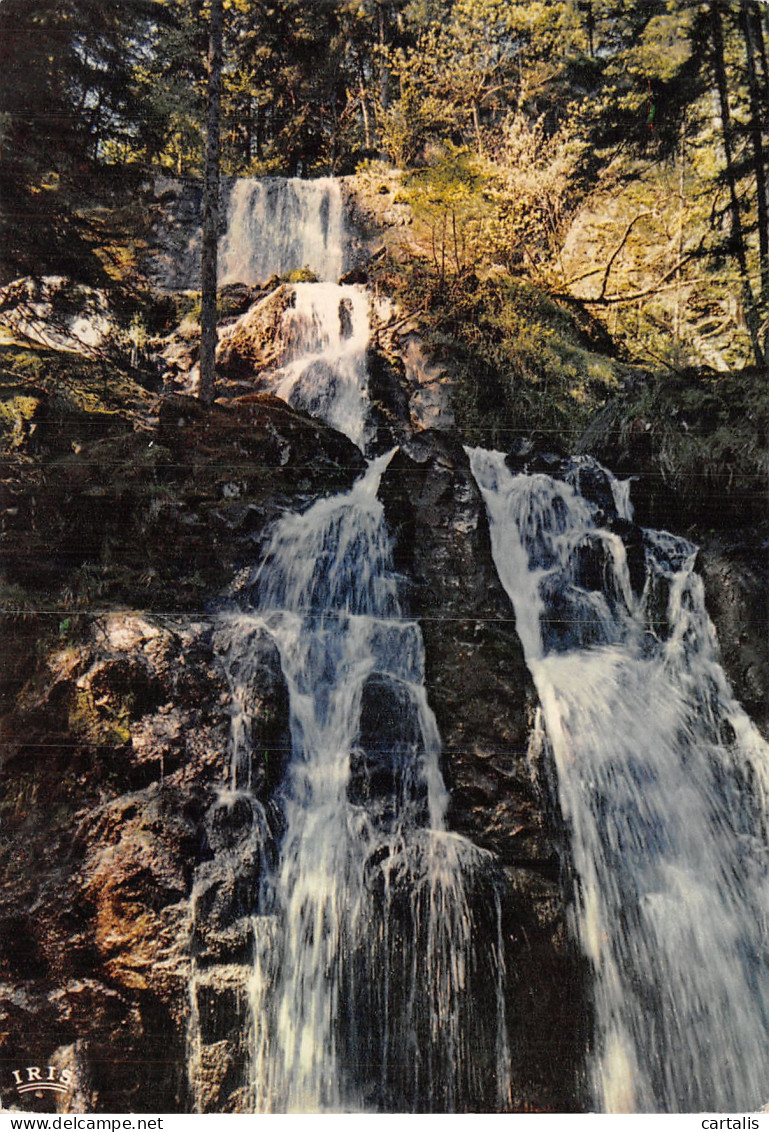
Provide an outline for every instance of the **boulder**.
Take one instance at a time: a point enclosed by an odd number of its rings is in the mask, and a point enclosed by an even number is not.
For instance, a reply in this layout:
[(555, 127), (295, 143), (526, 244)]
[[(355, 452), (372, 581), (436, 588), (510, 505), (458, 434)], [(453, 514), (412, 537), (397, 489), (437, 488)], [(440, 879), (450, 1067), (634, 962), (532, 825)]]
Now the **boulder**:
[(515, 627), (514, 613), (493, 565), (486, 511), (462, 445), (454, 435), (428, 430), (405, 442), (390, 463), (379, 490), (393, 537), (396, 568), (404, 575), (404, 605), (420, 620), (425, 644), (427, 690), (443, 741), (444, 776), (451, 795), (447, 816), (448, 826), (492, 853), (488, 866), (505, 873), (500, 897), (506, 918), (506, 961), (511, 974), (508, 1007), (514, 1043), (515, 1108), (525, 1111), (572, 1111), (579, 1103), (579, 1081), (589, 1030), (584, 963), (568, 938), (561, 874), (563, 844), (547, 781), (547, 750), (530, 746), (536, 699)]
[(283, 284), (250, 307), (223, 335), (217, 351), (217, 367), (227, 379), (236, 380), (255, 376), (265, 368), (281, 365), (287, 346), (281, 331), (284, 313), (294, 305), (295, 293), (292, 286)]

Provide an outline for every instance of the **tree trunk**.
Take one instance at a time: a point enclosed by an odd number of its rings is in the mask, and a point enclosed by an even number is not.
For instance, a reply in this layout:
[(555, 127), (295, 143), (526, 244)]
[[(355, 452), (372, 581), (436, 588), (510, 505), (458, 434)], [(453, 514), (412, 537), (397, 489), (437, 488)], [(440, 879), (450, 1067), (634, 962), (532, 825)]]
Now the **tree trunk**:
[[(750, 110), (750, 121), (749, 130), (752, 142), (754, 171), (756, 182), (762, 313), (765, 319), (769, 319), (769, 203), (767, 197), (767, 163), (763, 140), (764, 124), (761, 117), (767, 112), (763, 104), (761, 88), (757, 70), (758, 46), (754, 21), (753, 0), (741, 0), (741, 18), (745, 44)], [(769, 354), (769, 326), (764, 332), (763, 348), (765, 357)]]
[(201, 333), (199, 398), (208, 403), (212, 402), (216, 394), (215, 357), (217, 340), (217, 259), (219, 227), (220, 131), (220, 107), (223, 54), (223, 0), (211, 0), (208, 59), (208, 103), (201, 262)]
[(586, 28), (588, 39), (589, 54), (591, 59), (595, 57), (595, 18), (592, 5), (592, 0), (586, 0), (584, 8), (586, 15)]
[(471, 110), (472, 114), (472, 118), (477, 148), (479, 156), (484, 157), (483, 142), (479, 109), (477, 101), (473, 99)]
[[(684, 252), (685, 208), (685, 163), (686, 159), (685, 138), (685, 124), (682, 123), (678, 158), (679, 162), (679, 183), (678, 190), (679, 200), (677, 246), (676, 263), (681, 264)], [(681, 285), (682, 279), (680, 266), (675, 276), (675, 292), (673, 326), (673, 333), (674, 341), (678, 344), (681, 339), (682, 290)]]
[(763, 27), (764, 19), (767, 23), (767, 29), (769, 33), (769, 7), (765, 11), (756, 9), (752, 11), (754, 34), (755, 34), (758, 56), (761, 62), (762, 78), (761, 84), (763, 92), (762, 99), (765, 109), (765, 115), (769, 113), (769, 75), (769, 64)]
[(364, 132), (364, 147), (367, 153), (371, 151), (373, 143), (370, 117), (365, 84), (361, 78), (360, 91), (360, 102)]
[(387, 15), (385, 5), (386, 0), (378, 0), (378, 26), (380, 57), (379, 66), (380, 105), (383, 112), (389, 108), (389, 72), (386, 55), (387, 37)]
[(711, 0), (710, 15), (713, 51), (712, 56), (720, 109), (726, 180), (729, 192), (732, 242), (739, 269), (745, 318), (755, 359), (758, 365), (764, 365), (764, 356), (760, 338), (758, 312), (749, 277), (746, 248), (734, 164), (733, 130), (729, 105), (722, 25), (718, 0)]

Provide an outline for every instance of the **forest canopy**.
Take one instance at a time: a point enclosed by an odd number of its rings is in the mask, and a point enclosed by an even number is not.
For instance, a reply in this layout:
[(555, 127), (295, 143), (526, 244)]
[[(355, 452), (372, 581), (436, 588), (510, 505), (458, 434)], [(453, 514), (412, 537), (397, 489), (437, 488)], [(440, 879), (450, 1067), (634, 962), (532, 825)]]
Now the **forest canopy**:
[[(382, 161), (397, 169), (436, 274), (443, 279), (497, 266), (553, 293), (581, 300), (629, 348), (673, 365), (695, 362), (721, 369), (766, 361), (769, 350), (769, 65), (769, 6), (756, 0), (644, 0), (356, 0), (225, 0), (224, 61), (221, 117), (222, 172), (229, 176), (347, 174)], [(200, 177), (205, 156), (206, 60), (209, 9), (204, 0), (4, 0), (0, 7), (0, 240), (3, 280), (30, 273), (61, 272), (90, 281), (110, 274), (108, 248), (125, 194), (163, 170), (181, 177)]]

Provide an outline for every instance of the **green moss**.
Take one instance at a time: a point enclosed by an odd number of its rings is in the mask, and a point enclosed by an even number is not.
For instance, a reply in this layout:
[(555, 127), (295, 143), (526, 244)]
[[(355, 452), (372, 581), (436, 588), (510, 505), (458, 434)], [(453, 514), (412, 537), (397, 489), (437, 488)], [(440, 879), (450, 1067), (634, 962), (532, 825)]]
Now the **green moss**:
[[(23, 395), (13, 396), (0, 400), (0, 448), (7, 450), (12, 449), (17, 449), (22, 446), (28, 432), (29, 425), (39, 404), (39, 399), (32, 396)], [(6, 392), (0, 388), (0, 397)]]
[(418, 310), (428, 347), (452, 377), (452, 402), (457, 423), (468, 442), (506, 449), (515, 435), (532, 431), (557, 433), (562, 443), (575, 443), (593, 413), (619, 388), (628, 368), (602, 351), (611, 345), (581, 309), (564, 306), (527, 282), (507, 276), (479, 280), (472, 272), (443, 279), (427, 261), (385, 266), (381, 281), (405, 310)]
[(308, 268), (304, 267), (299, 269), (294, 270), (280, 277), (281, 281), (294, 284), (306, 282), (315, 283), (319, 281), (318, 276)]
[(63, 351), (30, 348), (21, 350), (18, 346), (0, 345), (0, 397), (56, 395), (73, 409), (80, 412), (116, 412), (127, 409), (140, 410), (149, 402), (149, 394), (126, 373), (106, 360), (94, 360)]
[(76, 692), (75, 698), (70, 708), (68, 724), (74, 734), (95, 745), (124, 746), (130, 739), (130, 705), (116, 696), (101, 699), (97, 705), (90, 689), (79, 688)]

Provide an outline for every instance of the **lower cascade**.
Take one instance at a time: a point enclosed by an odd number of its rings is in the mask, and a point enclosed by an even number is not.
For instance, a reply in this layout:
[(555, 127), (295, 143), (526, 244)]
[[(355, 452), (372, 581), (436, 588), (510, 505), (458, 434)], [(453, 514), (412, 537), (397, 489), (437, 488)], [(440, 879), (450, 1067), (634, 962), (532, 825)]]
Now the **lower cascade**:
[[(375, 495), (389, 454), (374, 461), (352, 492), (318, 502), (304, 514), (289, 514), (277, 523), (266, 555), (241, 594), (240, 610), (224, 615), (219, 632), (234, 690), (253, 676), (254, 641), (264, 633), (276, 644), (289, 693), (292, 753), (278, 800), (282, 838), (271, 864), (260, 850), (250, 847), (261, 880), (251, 907), (253, 958), (242, 989), (248, 1004), (247, 1108), (258, 1112), (503, 1110), (511, 1105), (501, 899), (491, 855), (445, 829), (447, 795), (439, 767), (440, 739), (424, 686), (424, 651), (418, 623), (402, 615), (382, 508)], [(249, 791), (248, 713), (242, 694), (233, 696), (232, 760), (224, 803), (253, 809), (252, 828), (262, 835), (266, 818)], [(202, 1062), (199, 1014), (200, 975), (193, 969), (188, 1047), (194, 1106), (204, 1105), (195, 1084)]]
[(573, 870), (575, 931), (593, 970), (595, 1040), (591, 1056), (592, 1106), (607, 1112), (755, 1111), (767, 1101), (766, 1053), (769, 1035), (766, 926), (769, 912), (766, 791), (769, 749), (734, 698), (719, 663), (714, 632), (705, 609), (702, 582), (694, 571), (695, 545), (666, 533), (633, 527), (626, 489), (588, 457), (572, 462), (558, 475), (513, 475), (501, 453), (472, 450), (472, 468), (488, 507), (495, 564), (515, 607), (518, 629), (541, 702), (540, 741), (549, 747), (557, 776), (557, 797), (568, 829)]

